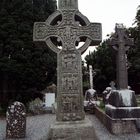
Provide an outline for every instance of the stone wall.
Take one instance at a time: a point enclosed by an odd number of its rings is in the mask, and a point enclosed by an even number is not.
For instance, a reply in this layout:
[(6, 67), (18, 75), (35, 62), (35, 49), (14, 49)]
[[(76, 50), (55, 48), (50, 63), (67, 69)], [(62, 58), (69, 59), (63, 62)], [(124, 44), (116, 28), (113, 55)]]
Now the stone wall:
[(137, 131), (136, 124), (136, 120), (135, 118), (129, 119), (113, 119), (111, 118), (107, 115), (102, 110), (97, 107), (93, 108), (95, 109), (95, 115), (101, 122), (111, 133), (116, 135), (119, 134), (134, 133), (138, 132)]

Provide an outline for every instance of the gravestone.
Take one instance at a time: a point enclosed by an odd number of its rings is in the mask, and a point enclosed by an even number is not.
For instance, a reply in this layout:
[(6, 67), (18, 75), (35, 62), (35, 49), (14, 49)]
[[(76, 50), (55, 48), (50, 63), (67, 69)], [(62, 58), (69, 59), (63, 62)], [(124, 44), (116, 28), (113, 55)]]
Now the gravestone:
[[(50, 49), (57, 53), (57, 110), (56, 117), (58, 122), (64, 121), (62, 122), (82, 121), (85, 117), (83, 103), (82, 80), (81, 56), (81, 54), (87, 49), (89, 45), (98, 45), (101, 41), (101, 23), (90, 23), (88, 19), (79, 12), (78, 7), (78, 0), (58, 0), (58, 10), (51, 15), (45, 22), (34, 22), (33, 40), (37, 42), (45, 42)], [(83, 46), (77, 48), (77, 46), (81, 41), (85, 42)], [(57, 47), (53, 42), (54, 39), (57, 43)], [(65, 125), (65, 129), (66, 131), (68, 125)], [(73, 131), (76, 129), (72, 129), (72, 133), (77, 133)], [(71, 135), (68, 132), (67, 135)], [(61, 131), (61, 126), (59, 126)]]
[(14, 139), (19, 138), (25, 138), (26, 132), (26, 114), (25, 107), (22, 103), (15, 101), (17, 102), (15, 102), (8, 107), (6, 115), (6, 123), (7, 121), (6, 129), (6, 138), (10, 138)]
[(54, 112), (54, 108), (55, 98), (55, 93), (45, 93), (45, 98), (44, 96), (45, 100), (45, 110), (48, 112)]
[[(106, 105), (106, 114), (112, 118), (115, 119), (121, 119), (122, 123), (119, 123), (118, 125), (116, 120), (116, 124), (119, 126), (114, 129), (114, 133), (117, 132), (123, 133), (124, 132), (128, 133), (135, 132), (136, 130), (135, 121), (139, 119), (140, 117), (140, 107), (137, 107), (137, 104), (134, 91), (128, 89), (128, 83), (127, 66), (126, 62), (127, 62), (126, 52), (129, 48), (129, 47), (133, 45), (133, 39), (128, 37), (126, 33), (126, 31), (123, 25), (121, 24), (116, 24), (115, 31), (114, 35), (111, 38), (108, 42), (108, 46), (109, 45), (116, 51), (116, 55), (117, 73), (117, 90), (112, 90), (108, 100), (109, 105)], [(126, 125), (124, 130), (124, 124)], [(121, 132), (118, 130), (122, 130)]]
[(51, 105), (55, 103), (55, 93), (46, 93), (45, 96), (45, 107), (51, 107), (53, 106)]

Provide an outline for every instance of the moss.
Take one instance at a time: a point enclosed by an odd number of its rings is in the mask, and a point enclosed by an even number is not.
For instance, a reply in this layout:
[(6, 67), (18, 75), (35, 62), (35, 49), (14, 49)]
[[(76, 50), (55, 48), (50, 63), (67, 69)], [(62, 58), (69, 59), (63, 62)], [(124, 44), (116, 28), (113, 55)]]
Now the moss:
[(101, 102), (100, 100), (100, 105), (98, 107), (105, 112), (105, 105), (102, 100)]

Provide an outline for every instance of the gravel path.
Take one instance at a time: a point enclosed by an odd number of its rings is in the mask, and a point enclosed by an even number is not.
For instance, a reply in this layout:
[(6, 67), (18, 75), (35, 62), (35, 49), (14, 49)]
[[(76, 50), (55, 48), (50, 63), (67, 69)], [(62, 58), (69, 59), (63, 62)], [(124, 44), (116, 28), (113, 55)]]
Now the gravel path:
[[(47, 114), (45, 115), (40, 115), (29, 117), (27, 117), (27, 123), (26, 138), (24, 139), (17, 139), (20, 140), (40, 140), (44, 138), (42, 137), (47, 137), (48, 132), (50, 124), (52, 124), (55, 120), (55, 115), (53, 114)], [(6, 124), (5, 120), (0, 120), (0, 140), (5, 140), (5, 136)]]
[(98, 140), (140, 140), (140, 134), (124, 134), (126, 135), (122, 134), (124, 135), (118, 135), (120, 136), (116, 135), (113, 135), (109, 133), (109, 132), (99, 120), (93, 115), (88, 115), (88, 118), (92, 121), (94, 128), (95, 133)]
[[(48, 114), (44, 115), (41, 115), (29, 117), (27, 117), (27, 123), (26, 138), (24, 139), (15, 139), (18, 140), (42, 140), (45, 136), (47, 139), (48, 129), (49, 131), (49, 126), (55, 122), (55, 115), (53, 114)], [(130, 134), (115, 136), (117, 135), (111, 135), (108, 131), (99, 121), (94, 115), (88, 115), (87, 117), (90, 119), (93, 124), (95, 133), (98, 140), (140, 140), (140, 134)], [(5, 140), (5, 137), (6, 123), (4, 119), (0, 119), (0, 140)], [(95, 140), (94, 137), (93, 140)]]

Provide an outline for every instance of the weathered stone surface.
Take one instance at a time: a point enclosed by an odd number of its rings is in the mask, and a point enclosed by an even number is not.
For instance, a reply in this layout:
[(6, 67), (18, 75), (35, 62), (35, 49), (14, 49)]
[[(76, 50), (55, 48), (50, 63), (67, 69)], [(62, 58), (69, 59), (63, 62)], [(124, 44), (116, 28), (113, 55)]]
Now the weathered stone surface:
[(22, 103), (18, 102), (15, 102), (9, 106), (6, 114), (6, 119), (7, 123), (6, 130), (6, 138), (24, 138), (26, 133), (26, 114), (25, 107)]
[(89, 140), (94, 138), (95, 136), (93, 129), (93, 127), (92, 122), (88, 119), (86, 118), (85, 120), (81, 121), (76, 121), (72, 123), (73, 122), (56, 122), (55, 125), (52, 125), (51, 128), (49, 135), (49, 140), (86, 140), (90, 139)]
[(110, 116), (112, 118), (124, 119), (125, 118), (140, 118), (140, 107), (115, 107), (111, 105), (106, 105), (106, 114)]
[(127, 89), (125, 90), (116, 90), (112, 91), (112, 93), (110, 94), (108, 102), (109, 104), (106, 105), (105, 110), (106, 114), (110, 116), (112, 118), (116, 118), (120, 119), (127, 118), (140, 118), (140, 107), (137, 107), (136, 97), (135, 96), (135, 92), (131, 90), (127, 90)]
[[(90, 23), (88, 19), (79, 12), (78, 7), (78, 0), (60, 0), (58, 1), (59, 5), (59, 10), (58, 10), (54, 13), (44, 22), (35, 22), (34, 25), (33, 40), (37, 42), (41, 41), (46, 42), (47, 46), (55, 52), (57, 53), (57, 89), (57, 113), (56, 113), (58, 122), (59, 121), (72, 121), (83, 120), (84, 118), (83, 96), (82, 87), (82, 78), (81, 57), (81, 53), (82, 53), (87, 49), (89, 45), (98, 45), (101, 41), (102, 37), (101, 24), (99, 23)], [(79, 48), (75, 48), (81, 40), (85, 42), (85, 44)], [(58, 43), (56, 44), (62, 47), (62, 49), (59, 48), (51, 41), (55, 39)]]
[(78, 0), (59, 0), (58, 7), (60, 9), (78, 9)]
[[(93, 138), (92, 127), (92, 123), (88, 122), (83, 118), (85, 118), (83, 100), (82, 78), (81, 55), (90, 45), (97, 45), (101, 42), (102, 38), (101, 23), (90, 23), (88, 19), (79, 12), (78, 7), (78, 0), (59, 0), (58, 2), (59, 6), (59, 10), (54, 13), (44, 22), (38, 22), (34, 23), (33, 40), (37, 42), (44, 41), (50, 49), (57, 53), (57, 111), (56, 115), (57, 121), (54, 126), (53, 124), (50, 131), (50, 139), (54, 140), (57, 139), (62, 140), (60, 139), (67, 140), (84, 140), (87, 138)], [(86, 43), (82, 46), (78, 48), (76, 47), (81, 41)], [(57, 42), (57, 46), (51, 41), (54, 40)], [(62, 47), (56, 47), (60, 45)]]
[[(137, 133), (139, 131), (138, 128), (139, 127), (137, 122), (139, 122), (140, 120), (139, 118), (114, 118), (109, 116), (111, 115), (108, 115), (103, 111), (97, 107), (95, 107), (95, 115), (104, 125), (112, 134), (118, 135), (130, 133), (129, 134)], [(110, 113), (112, 113), (111, 111)], [(117, 112), (119, 113), (121, 112)], [(118, 114), (120, 115), (122, 114)], [(118, 137), (117, 138), (118, 140)]]
[(131, 90), (126, 89), (124, 90), (115, 90), (111, 91), (111, 94), (109, 96), (108, 103), (116, 107), (136, 107), (137, 105), (135, 94), (135, 92)]

